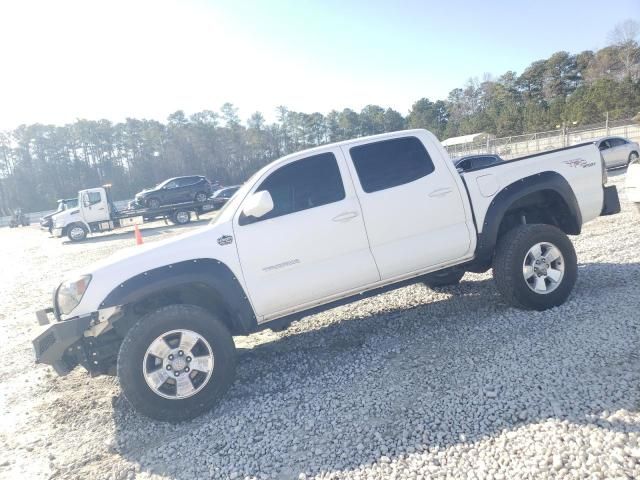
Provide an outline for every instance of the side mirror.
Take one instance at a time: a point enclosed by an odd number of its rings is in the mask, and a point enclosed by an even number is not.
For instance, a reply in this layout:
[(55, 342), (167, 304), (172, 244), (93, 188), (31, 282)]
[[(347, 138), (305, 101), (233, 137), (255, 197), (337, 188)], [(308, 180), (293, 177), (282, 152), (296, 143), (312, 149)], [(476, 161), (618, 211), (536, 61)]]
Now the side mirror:
[(245, 202), (243, 210), (244, 215), (248, 217), (260, 218), (272, 210), (273, 210), (274, 206), (272, 198), (268, 191), (260, 191), (255, 193)]

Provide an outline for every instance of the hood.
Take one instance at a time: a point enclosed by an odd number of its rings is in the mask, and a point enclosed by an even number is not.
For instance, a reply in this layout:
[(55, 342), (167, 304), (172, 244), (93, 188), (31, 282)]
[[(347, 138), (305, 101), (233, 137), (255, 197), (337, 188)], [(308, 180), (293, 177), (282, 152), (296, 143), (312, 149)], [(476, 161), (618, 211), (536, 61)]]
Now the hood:
[(63, 223), (65, 225), (71, 222), (74, 217), (80, 218), (79, 215), (79, 208), (74, 208), (70, 209), (64, 210), (63, 211), (55, 213), (50, 217), (55, 227), (56, 222)]
[[(117, 288), (127, 280), (148, 271), (180, 262), (202, 259), (216, 259), (226, 264), (238, 279), (242, 279), (235, 244), (218, 245), (217, 239), (222, 236), (233, 235), (230, 222), (198, 228), (194, 231), (168, 239), (126, 248), (102, 260), (77, 270), (69, 278), (88, 274), (92, 275), (92, 279), (81, 302), (67, 317), (71, 317), (88, 313), (98, 310), (100, 305), (113, 289)], [(142, 233), (144, 239), (144, 229)]]

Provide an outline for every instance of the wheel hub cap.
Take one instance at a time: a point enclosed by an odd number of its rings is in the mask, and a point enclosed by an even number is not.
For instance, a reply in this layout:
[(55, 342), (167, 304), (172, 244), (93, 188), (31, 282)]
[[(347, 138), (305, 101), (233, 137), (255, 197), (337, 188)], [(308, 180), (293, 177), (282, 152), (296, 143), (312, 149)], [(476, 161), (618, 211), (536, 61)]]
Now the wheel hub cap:
[(167, 332), (156, 338), (148, 347), (143, 360), (143, 372), (146, 383), (153, 392), (160, 396), (170, 399), (184, 399), (196, 394), (206, 386), (210, 379), (213, 371), (214, 361), (213, 352), (209, 344), (203, 336), (191, 330), (178, 329)]
[(526, 254), (523, 263), (523, 277), (529, 288), (537, 294), (548, 294), (555, 290), (561, 283), (564, 275), (564, 260), (561, 251), (554, 245), (548, 242), (540, 242), (531, 247)]

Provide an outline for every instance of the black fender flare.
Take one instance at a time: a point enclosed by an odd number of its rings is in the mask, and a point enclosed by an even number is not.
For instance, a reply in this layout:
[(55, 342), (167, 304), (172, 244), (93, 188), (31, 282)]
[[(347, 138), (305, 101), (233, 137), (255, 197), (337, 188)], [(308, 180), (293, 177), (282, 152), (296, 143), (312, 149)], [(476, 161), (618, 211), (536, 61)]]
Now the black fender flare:
[(217, 301), (222, 303), (222, 307), (229, 317), (227, 320), (232, 334), (249, 334), (257, 329), (257, 320), (251, 304), (238, 280), (228, 266), (219, 260), (208, 258), (199, 258), (166, 265), (141, 273), (130, 278), (111, 291), (100, 304), (101, 309), (116, 306), (124, 306), (138, 302), (150, 296), (179, 287), (196, 284), (202, 284), (215, 292)]
[(497, 240), (501, 223), (510, 207), (518, 200), (538, 191), (549, 190), (556, 192), (565, 202), (571, 214), (573, 222), (569, 233), (578, 235), (581, 231), (582, 219), (580, 208), (572, 188), (562, 175), (553, 171), (546, 171), (523, 178), (504, 187), (499, 193), (495, 195), (487, 210), (482, 227), (482, 231), (478, 236), (478, 242), (476, 248), (475, 262), (486, 266), (490, 265)]

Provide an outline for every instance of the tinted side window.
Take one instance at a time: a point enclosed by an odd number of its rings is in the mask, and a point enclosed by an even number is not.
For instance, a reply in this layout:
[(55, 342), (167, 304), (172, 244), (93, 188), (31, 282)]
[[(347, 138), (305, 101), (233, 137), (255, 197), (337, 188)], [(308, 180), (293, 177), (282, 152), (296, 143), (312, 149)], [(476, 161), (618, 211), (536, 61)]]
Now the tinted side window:
[(434, 166), (422, 142), (415, 137), (406, 137), (353, 147), (349, 150), (362, 187), (365, 192), (370, 193), (412, 182), (429, 174), (434, 171)]
[(610, 146), (608, 142), (609, 141), (603, 141), (600, 143), (599, 150), (601, 150), (602, 151), (608, 149)]
[(183, 177), (185, 178), (178, 179), (176, 180), (178, 188), (179, 187), (183, 187), (191, 185), (195, 183), (196, 179), (193, 177)]
[(284, 166), (269, 175), (258, 188), (256, 192), (267, 190), (273, 199), (274, 209), (259, 219), (241, 216), (240, 225), (251, 223), (281, 216), (339, 201), (345, 198), (345, 192), (336, 158), (333, 153), (324, 153), (299, 160)]
[(610, 142), (611, 147), (616, 147), (624, 145), (626, 142), (622, 139), (615, 138), (608, 141)]

